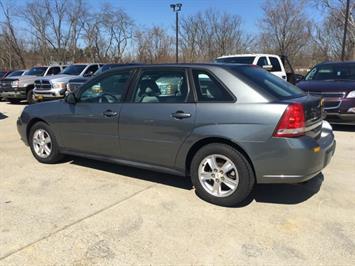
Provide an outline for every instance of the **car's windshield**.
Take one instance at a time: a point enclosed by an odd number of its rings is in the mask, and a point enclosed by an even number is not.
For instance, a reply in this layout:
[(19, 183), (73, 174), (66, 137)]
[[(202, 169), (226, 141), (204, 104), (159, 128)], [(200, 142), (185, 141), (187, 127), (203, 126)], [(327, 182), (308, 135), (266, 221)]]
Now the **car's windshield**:
[(237, 57), (233, 57), (217, 58), (215, 61), (219, 63), (230, 63), (247, 64), (252, 64), (255, 58), (255, 56), (239, 56)]
[(329, 81), (338, 80), (355, 80), (355, 63), (353, 64), (348, 63), (344, 64), (327, 64), (314, 67), (307, 75), (304, 80), (331, 80)]
[(43, 76), (45, 72), (47, 69), (47, 67), (34, 67), (30, 69), (26, 75), (41, 76)]
[(18, 76), (22, 75), (24, 71), (15, 71), (11, 73), (7, 76), (9, 77)]
[(8, 72), (1, 71), (0, 72), (0, 77), (2, 77)]
[(262, 93), (266, 93), (275, 97), (278, 99), (285, 99), (301, 97), (305, 95), (303, 91), (297, 87), (270, 73), (257, 66), (233, 66), (229, 68), (236, 74), (248, 83), (257, 89)]
[(71, 65), (66, 68), (65, 69), (61, 74), (74, 75), (80, 75), (83, 70), (84, 70), (87, 65)]

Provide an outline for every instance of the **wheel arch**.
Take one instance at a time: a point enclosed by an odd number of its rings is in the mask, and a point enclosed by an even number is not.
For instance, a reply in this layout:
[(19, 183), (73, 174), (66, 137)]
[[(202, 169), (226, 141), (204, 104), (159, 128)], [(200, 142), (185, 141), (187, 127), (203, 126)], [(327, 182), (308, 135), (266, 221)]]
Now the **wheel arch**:
[(185, 162), (185, 170), (187, 177), (190, 173), (190, 168), (192, 159), (199, 149), (209, 144), (216, 143), (225, 144), (230, 146), (234, 148), (242, 154), (249, 163), (255, 176), (255, 171), (253, 163), (250, 157), (243, 148), (234, 142), (228, 139), (219, 137), (209, 137), (200, 140), (193, 144), (189, 150), (186, 157)]

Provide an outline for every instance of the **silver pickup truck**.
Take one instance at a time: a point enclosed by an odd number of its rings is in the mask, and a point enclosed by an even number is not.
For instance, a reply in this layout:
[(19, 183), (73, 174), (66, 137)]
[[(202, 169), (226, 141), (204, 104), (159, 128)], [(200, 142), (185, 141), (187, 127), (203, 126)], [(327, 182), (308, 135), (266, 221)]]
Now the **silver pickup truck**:
[(98, 69), (102, 65), (95, 63), (90, 64), (74, 64), (69, 66), (62, 72), (58, 75), (52, 77), (40, 78), (35, 81), (34, 91), (34, 99), (37, 101), (54, 99), (61, 98), (65, 95), (63, 93), (67, 88), (67, 84), (71, 79), (79, 77), (91, 77)]
[(34, 83), (40, 76), (47, 77), (55, 75), (61, 72), (65, 67), (60, 65), (53, 65), (51, 66), (40, 66), (32, 67), (25, 75), (21, 76), (13, 77), (9, 77), (1, 80), (0, 85), (0, 97), (5, 99), (12, 103), (17, 103), (23, 100), (27, 100), (28, 104), (33, 102), (33, 95)]

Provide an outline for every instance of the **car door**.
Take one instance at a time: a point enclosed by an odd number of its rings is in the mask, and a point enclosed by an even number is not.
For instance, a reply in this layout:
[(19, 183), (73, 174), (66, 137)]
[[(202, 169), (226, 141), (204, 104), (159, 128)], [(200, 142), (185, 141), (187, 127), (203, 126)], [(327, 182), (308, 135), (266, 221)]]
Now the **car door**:
[(122, 103), (132, 72), (133, 71), (124, 71), (104, 74), (88, 83), (83, 86), (78, 95), (77, 104), (68, 104), (68, 115), (62, 119), (61, 123), (63, 124), (61, 133), (63, 141), (64, 147), (70, 150), (81, 152), (115, 157), (119, 155), (118, 126), (118, 121)]
[(121, 110), (119, 126), (119, 130), (121, 153), (123, 158), (132, 161), (157, 165), (167, 167), (173, 167), (175, 163), (175, 157), (181, 145), (191, 132), (193, 128), (195, 116), (195, 104), (189, 101), (191, 94), (188, 79), (187, 70), (183, 68), (148, 68), (142, 70), (136, 82), (130, 92), (130, 102), (124, 103)]

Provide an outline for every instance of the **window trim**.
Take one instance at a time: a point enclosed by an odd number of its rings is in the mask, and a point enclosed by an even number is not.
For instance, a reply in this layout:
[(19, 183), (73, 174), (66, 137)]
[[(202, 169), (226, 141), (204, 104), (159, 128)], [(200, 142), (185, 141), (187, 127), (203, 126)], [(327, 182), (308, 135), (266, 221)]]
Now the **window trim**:
[[(194, 92), (194, 99), (195, 103), (203, 104), (220, 103), (233, 103), (237, 102), (237, 98), (225, 84), (211, 71), (209, 69), (199, 68), (191, 68), (191, 76), (193, 84)], [(226, 92), (232, 97), (232, 100), (228, 101), (200, 101), (198, 100), (197, 87), (195, 83), (195, 81), (193, 71), (200, 71), (208, 73), (211, 76), (218, 82), (225, 91)]]
[[(186, 67), (140, 67), (136, 74), (134, 79), (131, 83), (131, 85), (128, 92), (127, 93), (126, 103), (135, 104), (181, 104), (192, 103), (190, 102), (191, 96), (191, 85), (188, 70)], [(186, 79), (187, 89), (187, 93), (186, 97), (183, 102), (179, 103), (175, 102), (135, 102), (133, 98), (134, 94), (135, 91), (138, 85), (139, 81), (145, 71), (160, 71), (164, 72), (169, 71), (183, 71), (185, 75)]]
[(81, 89), (75, 93), (74, 91), (74, 94), (77, 100), (77, 103), (84, 104), (101, 104), (103, 103), (87, 102), (81, 102), (80, 99), (82, 93), (101, 80), (109, 76), (118, 75), (121, 73), (126, 72), (132, 72), (123, 90), (121, 98), (121, 101), (117, 103), (104, 103), (107, 104), (121, 104), (125, 102), (126, 101), (127, 91), (128, 91), (136, 72), (136, 70), (132, 68), (133, 69), (120, 69), (120, 70), (104, 72), (104, 73), (90, 80), (79, 88)]

